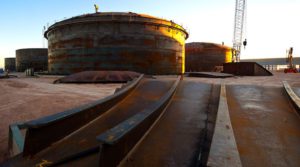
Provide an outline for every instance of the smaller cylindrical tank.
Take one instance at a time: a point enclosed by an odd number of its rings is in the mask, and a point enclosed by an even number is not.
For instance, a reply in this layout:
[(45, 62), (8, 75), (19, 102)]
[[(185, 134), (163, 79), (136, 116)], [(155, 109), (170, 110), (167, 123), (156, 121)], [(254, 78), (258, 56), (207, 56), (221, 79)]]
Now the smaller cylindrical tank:
[(35, 72), (36, 71), (46, 71), (48, 67), (48, 49), (46, 48), (29, 48), (27, 49), (22, 49), (16, 50), (16, 70), (19, 72), (23, 72), (27, 69), (29, 68), (33, 68)]
[(193, 43), (187, 43), (185, 46), (185, 52), (186, 56), (185, 61), (185, 66), (186, 72), (208, 71), (215, 71), (225, 63), (231, 62), (232, 60), (232, 48), (226, 46), (213, 43), (195, 42), (191, 42)]
[(5, 70), (8, 71), (13, 72), (11, 71), (16, 71), (16, 58), (6, 58), (4, 59), (5, 63)]

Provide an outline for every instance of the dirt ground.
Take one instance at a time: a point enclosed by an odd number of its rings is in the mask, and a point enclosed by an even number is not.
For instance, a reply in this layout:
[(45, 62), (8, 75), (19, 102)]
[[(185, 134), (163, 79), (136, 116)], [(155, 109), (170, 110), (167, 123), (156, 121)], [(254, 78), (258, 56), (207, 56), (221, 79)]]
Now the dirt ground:
[(38, 78), (26, 78), (21, 76), (20, 78), (0, 79), (0, 163), (7, 157), (8, 139), (8, 126), (13, 123), (27, 121), (49, 115), (82, 105), (101, 98), (105, 97), (114, 93), (115, 89), (121, 87), (121, 84), (51, 84), (57, 77), (46, 76)]
[[(26, 121), (38, 118), (55, 113), (59, 112), (105, 97), (114, 93), (115, 89), (121, 86), (121, 84), (51, 84), (57, 77), (46, 76), (38, 78), (26, 78), (22, 76), (18, 78), (6, 79), (0, 79), (0, 163), (7, 156), (8, 138), (8, 126), (13, 123)], [(237, 84), (238, 85), (253, 85), (270, 86), (281, 87), (283, 80), (287, 81), (292, 86), (300, 87), (300, 74), (285, 74), (281, 72), (274, 72), (274, 76), (244, 77), (235, 77), (222, 79), (204, 78), (189, 78), (189, 80), (194, 80), (198, 82), (211, 83), (223, 83), (231, 85)], [(163, 78), (167, 76), (159, 76)]]

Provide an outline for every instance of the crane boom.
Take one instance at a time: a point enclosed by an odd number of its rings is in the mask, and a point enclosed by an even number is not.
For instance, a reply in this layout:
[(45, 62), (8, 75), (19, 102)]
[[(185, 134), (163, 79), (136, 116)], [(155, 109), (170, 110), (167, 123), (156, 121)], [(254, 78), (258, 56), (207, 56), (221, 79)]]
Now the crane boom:
[[(236, 0), (235, 13), (234, 29), (233, 46), (234, 51), (232, 56), (233, 56), (232, 60), (236, 62), (238, 62), (240, 61), (241, 45), (242, 45), (243, 31), (245, 18), (245, 14), (246, 0)], [(244, 45), (246, 45), (246, 41), (244, 41)]]

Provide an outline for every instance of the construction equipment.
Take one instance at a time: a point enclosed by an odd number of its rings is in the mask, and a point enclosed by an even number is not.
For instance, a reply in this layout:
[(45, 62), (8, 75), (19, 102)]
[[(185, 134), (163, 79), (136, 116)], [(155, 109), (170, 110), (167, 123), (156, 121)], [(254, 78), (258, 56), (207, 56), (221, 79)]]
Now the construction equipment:
[(284, 69), (284, 73), (297, 73), (298, 71), (294, 64), (293, 63), (293, 58), (292, 53), (293, 55), (293, 47), (290, 47), (289, 51), (288, 49), (287, 51), (287, 55), (286, 62), (288, 63), (288, 67)]
[(95, 5), (94, 3), (95, 13), (98, 13), (99, 7), (96, 3)]
[(244, 46), (244, 49), (247, 44), (247, 40), (246, 39), (242, 42), (243, 34), (243, 30), (245, 29), (244, 25), (246, 16), (246, 0), (236, 0), (235, 12), (234, 31), (233, 43), (232, 60), (234, 62), (238, 62), (240, 61), (241, 47), (242, 43)]

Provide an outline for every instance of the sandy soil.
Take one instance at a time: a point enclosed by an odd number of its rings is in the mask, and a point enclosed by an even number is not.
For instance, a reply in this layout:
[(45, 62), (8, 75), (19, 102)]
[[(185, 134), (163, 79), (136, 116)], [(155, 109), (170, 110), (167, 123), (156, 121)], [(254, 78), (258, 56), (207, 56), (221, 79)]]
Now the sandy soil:
[(115, 89), (121, 86), (121, 84), (51, 84), (58, 77), (25, 78), (21, 76), (20, 78), (2, 79), (0, 81), (0, 163), (7, 156), (8, 138), (8, 126), (13, 123), (26, 121), (42, 117), (43, 116), (49, 115), (69, 109), (105, 97), (114, 93)]

